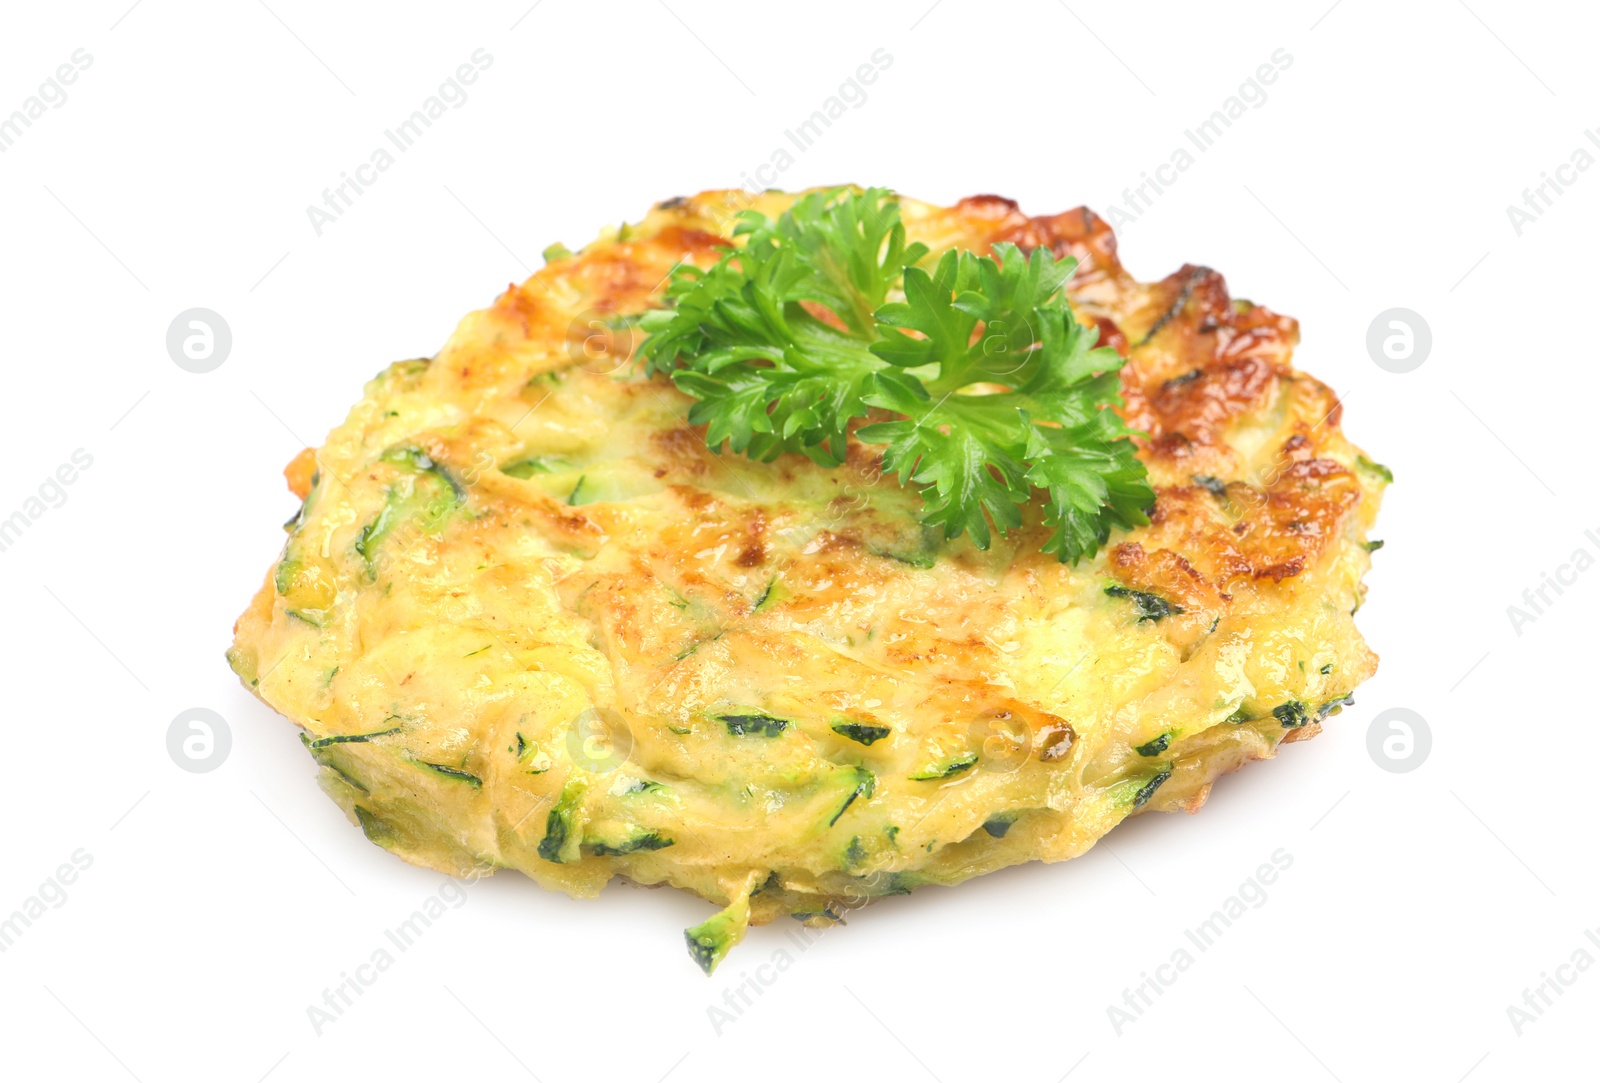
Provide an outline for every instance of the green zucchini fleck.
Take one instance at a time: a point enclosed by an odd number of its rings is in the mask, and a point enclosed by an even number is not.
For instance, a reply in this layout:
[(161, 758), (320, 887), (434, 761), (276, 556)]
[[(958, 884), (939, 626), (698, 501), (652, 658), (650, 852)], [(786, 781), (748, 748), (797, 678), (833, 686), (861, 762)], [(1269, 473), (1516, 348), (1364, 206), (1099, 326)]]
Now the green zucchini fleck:
[(849, 773), (845, 783), (852, 787), (842, 803), (829, 820), (827, 826), (832, 827), (858, 798), (872, 798), (875, 788), (875, 777), (872, 772), (861, 766), (855, 766), (842, 769)]
[(1363, 543), (1363, 547), (1370, 553), (1375, 552), (1383, 548), (1385, 544), (1384, 540), (1380, 539), (1372, 539)]
[(930, 569), (936, 566), (936, 556), (928, 553), (908, 553), (869, 545), (867, 549), (875, 555), (912, 567), (920, 569)]
[(685, 938), (691, 957), (706, 975), (710, 975), (728, 951), (727, 934), (720, 926), (712, 924), (717, 920), (714, 918), (707, 922), (685, 930)]
[(584, 793), (584, 786), (577, 781), (568, 783), (547, 816), (545, 836), (536, 849), (540, 857), (553, 863), (568, 863), (576, 857), (580, 840), (577, 829), (575, 813), (581, 803)]
[(704, 922), (685, 930), (685, 938), (690, 955), (705, 973), (709, 976), (731, 948), (742, 940), (748, 928), (749, 914), (749, 896), (745, 894), (738, 897), (725, 908)]
[(910, 895), (914, 888), (928, 882), (926, 878), (913, 873), (905, 872), (894, 872), (889, 875), (883, 889), (876, 894), (884, 896)]
[(921, 781), (949, 778), (970, 768), (978, 762), (979, 752), (970, 752), (943, 764), (931, 766), (908, 777), (912, 780)]
[(777, 737), (790, 726), (790, 721), (755, 711), (750, 711), (717, 716), (723, 722), (729, 734), (733, 736), (756, 736), (770, 738)]
[(549, 756), (541, 752), (537, 744), (528, 742), (519, 730), (515, 735), (516, 740), (514, 745), (508, 747), (508, 751), (512, 753), (518, 762), (527, 764), (526, 774), (541, 774), (548, 771), (554, 763)]
[(469, 783), (475, 789), (482, 789), (482, 780), (477, 776), (458, 768), (414, 759), (410, 761), (420, 767), (421, 767), (448, 778)]
[(316, 628), (325, 628), (327, 619), (325, 611), (315, 610), (286, 609), (285, 613), (289, 617)]
[(680, 661), (696, 653), (700, 647), (718, 640), (725, 634), (726, 629), (720, 629), (705, 638), (695, 639), (673, 657), (675, 661)]
[(355, 550), (367, 563), (370, 571), (375, 570), (374, 565), (377, 548), (392, 530), (400, 515), (396, 510), (398, 503), (395, 490), (390, 490), (388, 499), (376, 518), (364, 526), (354, 546)]
[[(314, 471), (311, 480), (311, 486), (296, 513), (288, 521), (283, 524), (283, 529), (291, 535), (295, 534), (308, 518), (316, 502), (320, 492), (322, 477), (320, 469)], [(283, 593), (281, 587), (279, 592)]]
[(1156, 738), (1144, 744), (1135, 747), (1135, 751), (1141, 756), (1150, 757), (1157, 756), (1168, 749), (1171, 739), (1171, 734), (1163, 733)]
[(353, 807), (360, 825), (366, 838), (376, 844), (387, 848), (395, 842), (396, 833), (392, 826), (361, 805), (356, 803)]
[(641, 830), (628, 838), (614, 842), (600, 841), (593, 842), (585, 841), (583, 849), (597, 856), (623, 856), (635, 853), (654, 851), (673, 845), (676, 841), (651, 830)]
[(995, 814), (982, 824), (982, 829), (993, 838), (1003, 838), (1019, 817), (1019, 812), (1007, 812)]
[(831, 723), (832, 731), (844, 738), (868, 746), (890, 735), (892, 731), (889, 727), (874, 725), (852, 721), (846, 718), (840, 718)]
[(1227, 496), (1226, 484), (1217, 478), (1210, 475), (1196, 474), (1191, 476), (1191, 480), (1197, 485), (1203, 488), (1214, 496), (1221, 498)]
[(1281, 724), (1285, 728), (1297, 728), (1305, 726), (1310, 720), (1304, 704), (1296, 700), (1290, 700), (1272, 710), (1272, 714)]
[(1250, 705), (1243, 703), (1224, 721), (1237, 725), (1255, 721), (1258, 717)]
[(1357, 456), (1357, 463), (1358, 467), (1380, 478), (1386, 483), (1393, 483), (1394, 476), (1391, 470), (1383, 464), (1372, 461), (1363, 456)]
[(840, 919), (832, 910), (824, 909), (817, 911), (795, 911), (790, 913), (790, 917), (804, 924), (819, 920), (825, 920), (830, 922), (836, 922)]
[(1138, 791), (1134, 796), (1133, 807), (1137, 809), (1147, 803), (1159, 787), (1171, 777), (1172, 771), (1170, 769), (1160, 771), (1150, 778)]
[(773, 575), (760, 595), (753, 604), (753, 612), (759, 612), (770, 606), (775, 604), (787, 597), (789, 592), (778, 582), (778, 577)]
[(1319, 670), (1320, 674), (1325, 675), (1332, 674), (1334, 667), (1333, 663), (1325, 663)]
[(255, 658), (235, 646), (228, 649), (225, 653), (225, 657), (231, 669), (243, 680), (248, 680), (253, 688), (258, 684), (259, 679), (255, 671)]
[(537, 456), (509, 462), (499, 468), (502, 473), (515, 478), (525, 480), (536, 474), (549, 473), (565, 465), (560, 458), (552, 456)]
[(426, 453), (414, 445), (397, 445), (386, 450), (380, 457), (381, 461), (405, 467), (420, 474), (424, 473), (433, 475), (447, 484), (458, 499), (464, 499), (466, 495), (464, 488), (449, 469), (434, 460)]
[(1185, 610), (1181, 607), (1158, 596), (1118, 585), (1105, 587), (1105, 595), (1116, 598), (1129, 598), (1134, 602), (1140, 613), (1137, 623), (1155, 622), (1172, 615), (1184, 614)]
[(310, 752), (316, 762), (321, 766), (331, 771), (352, 788), (364, 794), (370, 794), (370, 788), (359, 779), (352, 775), (337, 761), (338, 749), (330, 746), (318, 748), (314, 746), (308, 735), (302, 732), (299, 736), (302, 743)]
[(309, 744), (310, 749), (320, 749), (331, 745), (351, 743), (365, 743), (376, 737), (388, 736), (401, 732), (401, 727), (394, 727), (389, 729), (362, 734), (335, 735), (312, 739)]
[(355, 550), (365, 561), (370, 576), (377, 573), (377, 551), (402, 523), (416, 519), (422, 533), (433, 533), (441, 528), (449, 514), (465, 503), (465, 489), (449, 470), (434, 461), (416, 446), (398, 445), (384, 452), (379, 460), (402, 468), (411, 483), (389, 485), (385, 503), (377, 516), (364, 527), (354, 545)]
[(309, 495), (294, 515), (283, 524), (283, 528), (286, 533), (293, 535), (303, 523), (308, 513), (308, 506), (310, 499)]
[(573, 254), (562, 242), (556, 242), (545, 248), (541, 254), (545, 263), (550, 263), (558, 260), (571, 258)]

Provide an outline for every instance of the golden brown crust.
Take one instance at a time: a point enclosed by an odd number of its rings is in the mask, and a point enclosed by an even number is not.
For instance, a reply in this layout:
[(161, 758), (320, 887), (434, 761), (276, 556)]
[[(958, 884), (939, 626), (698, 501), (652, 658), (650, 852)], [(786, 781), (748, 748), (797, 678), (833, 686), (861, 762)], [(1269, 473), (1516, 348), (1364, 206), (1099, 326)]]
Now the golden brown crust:
[(283, 473), (289, 490), (297, 497), (303, 500), (309, 495), (317, 469), (316, 456), (316, 448), (305, 448), (292, 459), (286, 466)]

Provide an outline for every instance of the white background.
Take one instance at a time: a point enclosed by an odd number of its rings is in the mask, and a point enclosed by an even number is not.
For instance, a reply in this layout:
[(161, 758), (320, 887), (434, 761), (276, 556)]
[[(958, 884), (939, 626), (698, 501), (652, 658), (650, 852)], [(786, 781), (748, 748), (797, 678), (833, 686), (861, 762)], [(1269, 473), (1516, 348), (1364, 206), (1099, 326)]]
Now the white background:
[[(19, 105), (78, 47), (94, 57), (68, 94), (0, 155), (6, 440), (0, 519), (17, 510), (80, 447), (94, 463), (1, 559), (7, 739), (0, 919), (81, 850), (93, 863), (0, 957), (0, 1053), (7, 1077), (158, 1080), (826, 1078), (1121, 1081), (1159, 1069), (1201, 1080), (1520, 1080), (1592, 1075), (1600, 972), (1586, 972), (1519, 1035), (1506, 1012), (1600, 927), (1587, 754), (1599, 571), (1586, 572), (1518, 635), (1506, 610), (1581, 547), (1600, 556), (1600, 507), (1593, 488), (1594, 313), (1600, 170), (1584, 174), (1518, 237), (1505, 211), (1598, 127), (1595, 16), (1575, 4), (1438, 0), (1202, 4), (963, 0), (786, 4), (503, 2), (434, 6), (103, 0), (7, 8), (0, 40), (0, 116)], [(1024, 868), (872, 907), (799, 954), (785, 923), (756, 930), (709, 981), (685, 958), (680, 931), (710, 911), (692, 897), (614, 887), (599, 902), (576, 903), (507, 873), (478, 885), (320, 1036), (306, 1012), (442, 882), (368, 844), (319, 791), (293, 727), (246, 695), (222, 660), (232, 626), (282, 542), (284, 462), (340, 422), (365, 380), (391, 360), (433, 354), (461, 316), (528, 274), (549, 242), (577, 244), (675, 193), (736, 186), (879, 47), (893, 66), (777, 183), (874, 182), (935, 202), (995, 190), (1035, 213), (1113, 205), (1279, 47), (1294, 61), (1255, 107), (1122, 234), (1126, 265), (1149, 280), (1191, 261), (1221, 268), (1234, 291), (1302, 319), (1300, 364), (1346, 396), (1349, 435), (1395, 471), (1361, 625), (1383, 667), (1324, 735), (1224, 781), (1198, 817), (1143, 817), (1076, 862)], [(494, 63), (454, 108), (319, 238), (304, 212), (479, 47)], [(1107, 1012), (1281, 847), (1294, 863), (1245, 916), (1119, 1035)], [(200, 305), (224, 315), (232, 354), (210, 375), (180, 371), (163, 342), (175, 314)], [(1432, 354), (1409, 375), (1379, 369), (1364, 344), (1373, 316), (1401, 305), (1432, 325)], [(193, 706), (227, 718), (232, 754), (208, 775), (180, 771), (166, 752), (168, 723)], [(1390, 774), (1368, 754), (1368, 725), (1396, 706), (1426, 717), (1434, 746), (1419, 770)], [(782, 949), (798, 960), (719, 1034), (706, 1009)]]

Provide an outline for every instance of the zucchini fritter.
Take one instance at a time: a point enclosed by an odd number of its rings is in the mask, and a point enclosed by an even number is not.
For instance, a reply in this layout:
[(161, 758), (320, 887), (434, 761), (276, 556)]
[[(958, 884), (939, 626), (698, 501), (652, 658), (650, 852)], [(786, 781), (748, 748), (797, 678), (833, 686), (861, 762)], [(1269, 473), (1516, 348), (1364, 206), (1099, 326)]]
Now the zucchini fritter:
[(1335, 394), (1290, 365), (1296, 322), (1229, 295), (1220, 274), (1194, 265), (1147, 286), (1124, 273), (1110, 229), (1088, 209), (1032, 219), (1000, 197), (972, 197), (948, 209), (901, 200), (908, 236), (939, 251), (1008, 242), (1080, 261), (1066, 290), (1078, 315), (1124, 356), (1124, 407), (1157, 494), (1149, 526), (1115, 533), (1099, 554), (1072, 567), (1044, 553), (1039, 509), (985, 551), (922, 526), (917, 495), (881, 473), (880, 447), (851, 440), (846, 465), (828, 470), (792, 454), (767, 465), (708, 449), (680, 391), (632, 366), (637, 321), (680, 260), (709, 266), (731, 240), (732, 211), (748, 205), (775, 216), (794, 196), (713, 192), (660, 204), (643, 220), (566, 255), (465, 320), (435, 359), (396, 363), (372, 381), (345, 423), (285, 472), (303, 504), (280, 560), (239, 622), (229, 662), (255, 694), (299, 725), (328, 791), (372, 840), (409, 861), (455, 874), (507, 866), (576, 896), (594, 895), (614, 876), (681, 887), (726, 908), (687, 934), (691, 953), (709, 971), (750, 925), (786, 915), (822, 924), (873, 898), (956, 881), (1021, 861), (1073, 858), (1131, 813), (1199, 809), (1216, 777), (1317, 731), (1377, 665), (1355, 629), (1371, 526), (1387, 475), (1343, 438)]

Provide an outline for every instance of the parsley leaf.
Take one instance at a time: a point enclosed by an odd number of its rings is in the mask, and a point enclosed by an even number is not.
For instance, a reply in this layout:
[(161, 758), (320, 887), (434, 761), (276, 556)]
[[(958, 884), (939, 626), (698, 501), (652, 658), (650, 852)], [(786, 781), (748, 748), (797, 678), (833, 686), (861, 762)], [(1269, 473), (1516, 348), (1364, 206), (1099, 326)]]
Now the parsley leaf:
[(796, 452), (828, 468), (843, 463), (851, 423), (877, 412), (897, 416), (859, 428), (858, 439), (884, 445), (884, 467), (921, 491), (928, 521), (951, 538), (967, 533), (980, 548), (1023, 523), (1021, 508), (1042, 490), (1049, 552), (1074, 563), (1102, 547), (1112, 528), (1145, 524), (1154, 495), (1120, 415), (1120, 354), (1095, 344), (1099, 333), (1078, 323), (1061, 289), (1077, 266), (1040, 247), (1027, 257), (1013, 244), (994, 245), (994, 257), (953, 249), (925, 268), (926, 246), (907, 243), (898, 203), (886, 189), (838, 190), (806, 194), (777, 219), (746, 211), (734, 235), (745, 240), (709, 269), (680, 266), (667, 287), (667, 307), (645, 314), (640, 324), (649, 334), (641, 349), (648, 373), (663, 373), (695, 401), (688, 420), (707, 426), (707, 442), (765, 461)]

